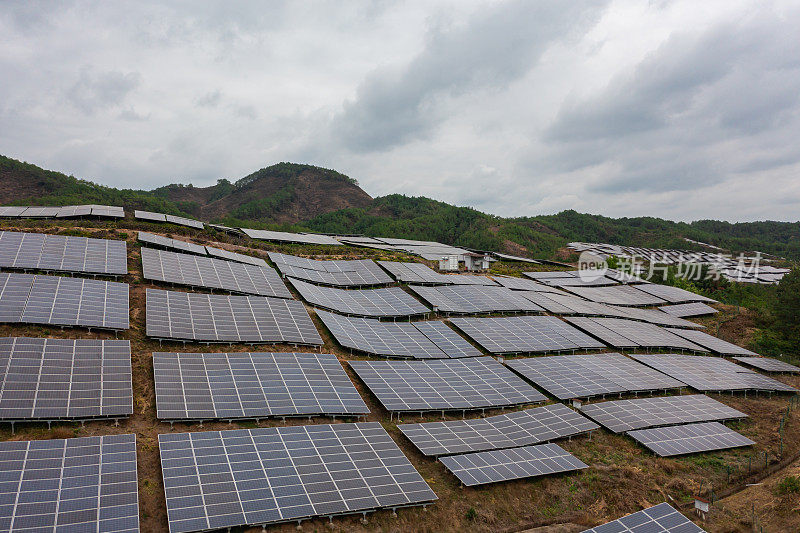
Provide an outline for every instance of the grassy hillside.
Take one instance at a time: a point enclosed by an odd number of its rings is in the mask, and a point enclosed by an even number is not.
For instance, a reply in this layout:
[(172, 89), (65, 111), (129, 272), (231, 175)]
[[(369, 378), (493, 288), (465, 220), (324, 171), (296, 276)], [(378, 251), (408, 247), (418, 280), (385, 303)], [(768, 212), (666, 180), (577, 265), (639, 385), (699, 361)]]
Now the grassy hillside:
[(109, 188), (0, 156), (0, 204), (58, 205), (90, 203), (103, 203), (189, 216), (239, 226), (338, 233), (358, 233), (437, 241), (472, 248), (497, 250), (536, 257), (552, 257), (569, 241), (576, 240), (650, 247), (702, 249), (683, 240), (687, 238), (720, 246), (735, 253), (759, 251), (795, 260), (800, 259), (800, 223), (770, 222), (735, 223), (707, 220), (685, 223), (647, 217), (617, 219), (568, 210), (557, 214), (514, 218), (501, 218), (466, 207), (458, 207), (424, 197), (410, 197), (398, 194), (372, 199), (350, 178), (333, 170), (303, 164), (281, 163), (259, 170), (233, 183), (221, 178), (216, 185), (202, 188), (179, 184), (168, 185), (151, 191)]

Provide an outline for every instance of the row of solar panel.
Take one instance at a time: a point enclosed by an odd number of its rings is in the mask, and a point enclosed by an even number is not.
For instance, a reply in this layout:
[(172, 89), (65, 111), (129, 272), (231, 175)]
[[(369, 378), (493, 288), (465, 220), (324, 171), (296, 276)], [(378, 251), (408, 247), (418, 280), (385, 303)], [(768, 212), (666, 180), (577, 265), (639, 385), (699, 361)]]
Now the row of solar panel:
[(138, 234), (138, 240), (143, 243), (154, 246), (176, 251), (204, 256), (206, 255), (220, 259), (259, 266), (268, 266), (266, 262), (260, 258), (234, 252), (216, 247), (200, 245), (182, 240), (170, 238), (155, 234), (140, 231)]
[(31, 270), (81, 272), (96, 274), (123, 275), (127, 274), (127, 249), (125, 241), (121, 241), (80, 237), (4, 231), (0, 231), (0, 267)]
[(162, 222), (185, 226), (200, 229), (204, 229), (204, 224), (199, 221), (179, 216), (171, 215), (167, 214), (136, 210), (133, 215), (136, 219), (154, 222)]
[(124, 218), (124, 208), (117, 206), (95, 205), (73, 205), (71, 206), (54, 207), (30, 206), (0, 206), (0, 217), (7, 218), (65, 218), (89, 216), (116, 218)]
[(129, 329), (129, 286), (125, 283), (41, 275), (0, 273), (0, 322), (44, 324), (59, 326), (77, 326), (117, 330)]

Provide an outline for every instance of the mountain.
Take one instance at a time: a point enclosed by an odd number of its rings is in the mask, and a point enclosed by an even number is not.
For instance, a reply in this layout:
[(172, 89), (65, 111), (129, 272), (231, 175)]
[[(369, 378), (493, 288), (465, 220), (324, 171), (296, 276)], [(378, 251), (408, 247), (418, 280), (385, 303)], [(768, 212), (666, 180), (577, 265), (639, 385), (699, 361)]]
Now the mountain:
[(800, 222), (789, 223), (772, 221), (741, 223), (707, 220), (684, 223), (650, 217), (614, 218), (580, 213), (570, 210), (553, 215), (504, 218), (426, 198), (394, 194), (373, 199), (351, 178), (332, 170), (304, 164), (280, 163), (260, 170), (233, 182), (223, 179), (209, 187), (175, 184), (149, 191), (111, 188), (0, 156), (0, 205), (59, 205), (100, 203), (181, 215), (235, 226), (385, 236), (437, 241), (470, 248), (495, 250), (534, 257), (564, 257), (564, 245), (569, 241), (603, 242), (646, 247), (704, 249), (699, 245), (688, 243), (686, 238), (719, 246), (734, 253), (759, 251), (795, 260), (800, 259)]

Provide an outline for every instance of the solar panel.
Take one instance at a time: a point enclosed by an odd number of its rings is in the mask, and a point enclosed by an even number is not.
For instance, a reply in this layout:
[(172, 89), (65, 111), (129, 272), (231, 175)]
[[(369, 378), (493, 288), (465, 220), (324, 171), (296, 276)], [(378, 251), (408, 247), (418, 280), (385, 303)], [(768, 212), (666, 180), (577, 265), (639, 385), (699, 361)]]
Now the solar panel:
[(659, 307), (660, 310), (670, 315), (678, 317), (688, 317), (708, 315), (717, 313), (717, 310), (701, 302), (694, 303), (689, 303), (668, 305)]
[(630, 357), (642, 363), (677, 379), (695, 389), (701, 391), (754, 390), (796, 392), (797, 389), (771, 378), (767, 377), (718, 357), (710, 357), (673, 354), (661, 354), (653, 355), (637, 354)]
[(0, 337), (0, 419), (7, 421), (38, 420), (54, 420), (125, 417), (132, 413), (131, 358), (130, 344), (128, 340), (55, 339), (16, 337)]
[(425, 423), (399, 424), (398, 428), (424, 455), (433, 456), (524, 446), (576, 435), (595, 430), (599, 426), (574, 410), (560, 403), (548, 405), (479, 419), (457, 420)]
[(620, 433), (637, 429), (709, 421), (719, 421), (744, 418), (748, 415), (699, 393), (698, 395), (687, 395), (610, 401), (584, 405), (580, 409), (584, 414), (613, 432)]
[(471, 285), (465, 286), (441, 286), (437, 287), (408, 285), (410, 289), (440, 312), (464, 314), (499, 312), (505, 311), (514, 312), (544, 312), (542, 308), (514, 291), (504, 287)]
[(379, 423), (314, 425), (170, 434), (159, 434), (159, 444), (170, 533), (203, 531), (250, 525), (259, 525), (299, 520), (313, 517), (372, 511), (381, 508), (397, 508), (434, 502), (437, 497)]
[(554, 288), (532, 280), (518, 277), (494, 275), (492, 279), (493, 279), (502, 286), (506, 287), (513, 290), (540, 292), (552, 292), (564, 294), (560, 289)]
[(123, 218), (125, 216), (123, 207), (119, 206), (91, 205), (91, 215), (96, 216), (116, 218)]
[(541, 264), (540, 262), (534, 259), (511, 255), (498, 252), (490, 252), (497, 258), (510, 261), (523, 262), (535, 264)]
[(549, 316), (512, 316), (506, 317), (472, 318), (452, 318), (451, 322), (490, 353), (499, 354), (571, 351), (579, 349), (596, 348), (604, 348), (605, 345), (555, 317)]
[(0, 267), (49, 271), (82, 272), (97, 274), (120, 275), (127, 275), (127, 250), (125, 241), (32, 233), (0, 231)]
[(626, 434), (659, 456), (664, 457), (754, 445), (755, 442), (717, 422), (706, 422), (675, 426), (630, 431)]
[(58, 326), (82, 326), (116, 330), (127, 329), (129, 325), (128, 285), (124, 283), (54, 276), (0, 273), (0, 322), (46, 324)]
[(275, 416), (347, 415), (354, 416), (368, 414), (369, 410), (334, 354), (296, 353), (171, 353), (155, 352), (153, 358), (158, 418), (168, 420), (188, 419), (199, 420), (247, 418), (263, 418)]
[(138, 232), (138, 239), (140, 242), (168, 249), (205, 256), (207, 252), (204, 246), (176, 239), (169, 238), (159, 235), (143, 232)]
[(645, 532), (660, 533), (704, 533), (703, 529), (696, 525), (672, 507), (667, 503), (663, 503), (625, 516), (621, 518), (593, 528), (585, 530), (583, 533), (641, 533)]
[(283, 343), (310, 345), (323, 345), (322, 340), (303, 304), (299, 301), (267, 297), (215, 295), (146, 289), (146, 331), (148, 336), (156, 339), (192, 340), (208, 342)]
[(472, 486), (578, 470), (588, 468), (587, 465), (556, 444), (550, 443), (523, 447), (442, 457), (439, 459), (445, 467), (455, 475), (464, 486)]
[(268, 266), (263, 267), (211, 258), (146, 248), (141, 248), (141, 255), (144, 278), (193, 287), (216, 288), (236, 293), (257, 295), (291, 299), (292, 295), (276, 271)]
[(21, 216), (23, 212), (27, 209), (27, 206), (0, 206), (0, 217), (7, 217), (12, 218)]
[(507, 361), (507, 366), (545, 390), (560, 399), (587, 398), (615, 393), (663, 390), (684, 387), (684, 383), (653, 370), (620, 354), (601, 354), (571, 355), (516, 359)]
[(260, 258), (238, 253), (223, 249), (209, 246), (205, 246), (206, 251), (210, 256), (222, 259), (259, 266), (266, 267), (268, 266), (265, 260)]
[(387, 285), (392, 283), (392, 279), (372, 260), (332, 260), (326, 261), (310, 259), (273, 252), (269, 252), (269, 257), (284, 275), (319, 284), (335, 286), (350, 287)]
[(766, 357), (733, 357), (733, 359), (745, 365), (754, 367), (767, 372), (796, 373), (800, 373), (800, 367), (795, 366), (777, 359)]
[(407, 317), (429, 314), (431, 310), (399, 287), (358, 290), (347, 290), (310, 284), (290, 277), (289, 281), (300, 294), (304, 300), (315, 306), (352, 316), (373, 317)]
[(755, 356), (756, 354), (751, 351), (713, 336), (701, 331), (680, 329), (667, 328), (667, 330), (696, 344), (702, 346), (715, 353), (723, 355), (736, 355)]
[(625, 306), (642, 306), (657, 305), (666, 303), (664, 300), (643, 291), (636, 287), (629, 285), (615, 285), (606, 287), (574, 286), (564, 287), (570, 292), (587, 299), (595, 302)]
[(569, 277), (564, 277), (546, 278), (540, 279), (541, 282), (554, 287), (560, 287), (565, 289), (586, 287), (584, 288), (599, 288), (617, 285), (617, 282), (602, 275), (582, 277), (577, 276)]
[(61, 439), (0, 442), (0, 471), (3, 481), (0, 485), (0, 498), (5, 504), (0, 515), (0, 531), (98, 531), (112, 533), (131, 533), (139, 531), (139, 516), (136, 447), (136, 436), (131, 434)]
[(491, 286), (496, 284), (492, 279), (485, 276), (481, 276), (460, 274), (444, 274), (436, 272), (428, 266), (421, 263), (413, 262), (377, 261), (377, 263), (389, 272), (397, 281), (409, 283), (440, 285), (484, 285)]
[(677, 287), (653, 283), (653, 284), (636, 285), (636, 289), (640, 290), (670, 303), (704, 302), (709, 303), (718, 303), (717, 301), (690, 291)]
[(544, 271), (540, 272), (523, 272), (523, 274), (529, 278), (536, 280), (550, 279), (557, 278), (573, 278), (577, 277), (577, 271)]
[(67, 218), (79, 216), (90, 216), (92, 213), (92, 206), (88, 205), (81, 205), (79, 206), (64, 206), (60, 208), (56, 217), (59, 218)]
[(162, 213), (156, 213), (147, 211), (139, 210), (134, 210), (134, 216), (136, 219), (145, 220), (156, 222), (166, 222), (166, 215)]
[(49, 218), (57, 216), (58, 213), (61, 208), (59, 207), (50, 207), (35, 206), (31, 207), (28, 207), (20, 216), (24, 218)]
[(312, 244), (342, 246), (342, 244), (334, 238), (325, 235), (313, 234), (295, 233), (276, 231), (241, 228), (241, 231), (245, 233), (250, 238), (254, 239), (278, 242), (284, 242), (306, 244)]
[(654, 324), (623, 319), (609, 318), (567, 317), (567, 321), (581, 329), (600, 339), (611, 346), (618, 348), (630, 348), (634, 347), (682, 349), (705, 353), (706, 349), (687, 340), (684, 335), (677, 335), (690, 330), (663, 328)]
[(372, 319), (348, 317), (319, 310), (317, 314), (339, 344), (345, 347), (378, 356), (421, 359), (432, 358), (455, 358), (480, 356), (481, 352), (441, 321), (412, 322), (382, 322)]
[(475, 358), (449, 359), (418, 361), (348, 361), (351, 367), (388, 411), (397, 412), (412, 411), (419, 412), (435, 410), (467, 410), (518, 405), (546, 401), (545, 397), (501, 364), (489, 356)]
[(196, 220), (178, 216), (167, 214), (166, 213), (165, 218), (165, 222), (200, 229), (204, 229), (204, 224), (201, 222)]

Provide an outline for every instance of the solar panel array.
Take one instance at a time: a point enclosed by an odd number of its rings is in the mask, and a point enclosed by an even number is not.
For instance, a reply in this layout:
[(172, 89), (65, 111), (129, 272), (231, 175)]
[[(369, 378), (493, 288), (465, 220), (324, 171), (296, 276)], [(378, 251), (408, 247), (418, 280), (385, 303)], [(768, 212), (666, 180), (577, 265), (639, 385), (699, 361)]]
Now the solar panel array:
[(96, 274), (123, 275), (127, 274), (127, 250), (125, 241), (80, 237), (4, 231), (0, 231), (0, 267), (49, 271), (83, 272)]
[(301, 294), (302, 298), (313, 305), (348, 315), (367, 317), (407, 317), (428, 314), (431, 310), (412, 296), (399, 287), (357, 290), (349, 290), (315, 285), (292, 278), (288, 278), (296, 290)]
[(666, 329), (673, 333), (707, 349), (715, 353), (726, 355), (736, 355), (755, 356), (756, 354), (751, 351), (708, 334), (701, 331), (680, 329), (668, 328)]
[(706, 349), (689, 341), (682, 335), (676, 335), (688, 330), (667, 329), (653, 324), (622, 319), (610, 318), (568, 317), (566, 321), (600, 339), (607, 344), (616, 348), (663, 348), (682, 349), (705, 353)]
[(334, 354), (294, 353), (171, 353), (155, 352), (153, 358), (158, 418), (169, 420), (185, 419), (202, 420), (304, 415), (362, 415), (370, 412)]
[(471, 285), (465, 286), (442, 286), (434, 287), (409, 285), (410, 289), (440, 312), (464, 314), (499, 312), (544, 312), (542, 308), (531, 301), (523, 297), (520, 293), (504, 287)]
[(117, 206), (95, 205), (73, 205), (69, 206), (56, 207), (24, 206), (0, 206), (0, 217), (13, 218), (21, 217), (24, 218), (65, 218), (85, 216), (91, 216), (115, 218), (124, 218), (124, 208)]
[(277, 272), (269, 266), (264, 267), (212, 258), (153, 249), (149, 248), (141, 248), (141, 255), (143, 270), (143, 278), (194, 287), (216, 288), (236, 293), (250, 294), (292, 299), (292, 295)]
[(583, 533), (641, 533), (645, 532), (660, 533), (704, 533), (703, 529), (693, 523), (667, 503), (663, 503), (625, 516), (613, 521), (584, 531)]
[(707, 315), (717, 313), (717, 310), (702, 302), (691, 303), (675, 304), (659, 307), (660, 310), (670, 315), (678, 317), (690, 317)]
[(398, 281), (408, 283), (439, 285), (496, 285), (493, 280), (485, 276), (454, 274), (443, 274), (436, 272), (428, 266), (421, 263), (413, 262), (377, 261), (377, 263), (385, 269)]
[(523, 447), (442, 457), (439, 459), (445, 467), (455, 475), (464, 486), (472, 486), (578, 470), (588, 468), (587, 465), (556, 444), (550, 443)]
[(625, 306), (647, 306), (665, 304), (665, 300), (644, 292), (636, 287), (629, 285), (615, 285), (606, 287), (576, 286), (565, 287), (567, 291), (594, 302)]
[(702, 394), (665, 397), (644, 398), (603, 402), (583, 405), (580, 411), (616, 434), (644, 428), (675, 425), (689, 423), (746, 418), (746, 414)]
[(159, 444), (170, 533), (179, 533), (286, 522), (318, 516), (327, 516), (430, 503), (438, 498), (379, 423), (314, 425), (170, 434), (159, 434)]
[(653, 283), (653, 284), (636, 285), (636, 289), (640, 290), (670, 303), (684, 303), (695, 302), (718, 303), (717, 301), (690, 291), (677, 287)]
[(138, 240), (143, 243), (178, 251), (200, 255), (202, 256), (207, 254), (206, 249), (204, 246), (189, 242), (140, 231), (138, 234)]
[(576, 435), (595, 430), (599, 426), (579, 413), (559, 403), (484, 418), (423, 423), (399, 424), (398, 428), (424, 455), (435, 456), (524, 446)]
[(387, 285), (392, 283), (392, 279), (373, 260), (315, 260), (273, 252), (269, 252), (269, 257), (284, 275), (319, 284), (335, 286), (348, 287)]
[(62, 439), (0, 442), (0, 501), (4, 502), (0, 516), (0, 531), (96, 531), (112, 533), (133, 533), (139, 531), (139, 516), (136, 447), (136, 436), (131, 434)]
[(129, 328), (129, 286), (125, 283), (111, 282), (97, 280), (40, 275), (0, 273), (0, 322), (45, 324), (57, 326), (78, 326), (117, 330)]
[(496, 275), (491, 278), (502, 286), (503, 286), (513, 290), (523, 291), (544, 292), (554, 292), (552, 293), (566, 294), (561, 290), (538, 282), (530, 279), (518, 277)]
[(777, 359), (765, 357), (733, 357), (733, 359), (743, 364), (754, 367), (767, 372), (796, 373), (800, 373), (800, 367), (795, 366)]
[(146, 289), (146, 332), (149, 337), (161, 339), (188, 340), (211, 342), (277, 343), (323, 345), (322, 340), (303, 304), (300, 301), (256, 296), (237, 296), (215, 295)]
[(636, 430), (626, 433), (632, 438), (658, 455), (664, 457), (754, 445), (755, 442), (717, 422), (706, 422), (685, 425)]
[(277, 242), (284, 242), (306, 244), (328, 245), (339, 246), (342, 244), (332, 237), (326, 235), (284, 232), (278, 231), (247, 229), (249, 228), (241, 228), (241, 231), (245, 233), (248, 237), (255, 239)]
[(454, 318), (450, 321), (490, 353), (498, 354), (519, 353), (554, 352), (593, 348), (604, 348), (605, 345), (555, 317), (549, 316), (512, 316), (506, 317), (472, 318)]
[(422, 359), (435, 358), (455, 358), (480, 356), (481, 352), (441, 321), (412, 322), (382, 322), (372, 319), (348, 317), (320, 310), (316, 314), (331, 332), (338, 343), (345, 347), (378, 356)]
[(518, 405), (546, 401), (545, 397), (501, 364), (490, 357), (433, 360), (427, 361), (348, 361), (351, 367), (386, 409), (393, 412), (443, 410), (465, 410)]
[(260, 258), (223, 249), (209, 246), (205, 246), (205, 249), (208, 255), (214, 257), (225, 260), (249, 264), (257, 266), (268, 267), (266, 261)]
[(513, 370), (560, 399), (586, 398), (615, 393), (662, 390), (684, 387), (684, 383), (649, 368), (620, 354), (594, 354), (541, 357), (509, 360), (506, 364)]
[(166, 222), (198, 229), (204, 229), (204, 223), (196, 220), (174, 215), (166, 214), (165, 219)]
[(131, 376), (131, 348), (128, 340), (60, 339), (8, 337), (0, 339), (0, 419), (9, 421), (79, 419), (128, 416), (133, 412)]
[(162, 213), (158, 213), (141, 210), (134, 210), (134, 217), (137, 219), (150, 221), (157, 222), (166, 222), (166, 215)]
[(673, 377), (699, 391), (751, 390), (797, 392), (797, 389), (771, 378), (767, 377), (718, 357), (709, 357), (674, 354), (662, 354), (652, 355), (638, 354), (631, 357), (648, 366)]

